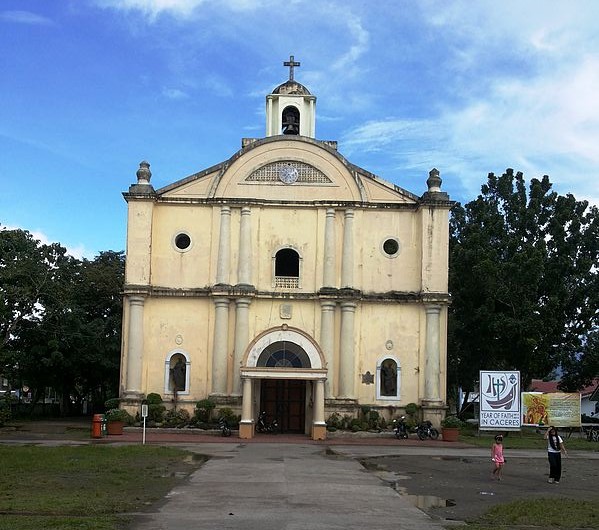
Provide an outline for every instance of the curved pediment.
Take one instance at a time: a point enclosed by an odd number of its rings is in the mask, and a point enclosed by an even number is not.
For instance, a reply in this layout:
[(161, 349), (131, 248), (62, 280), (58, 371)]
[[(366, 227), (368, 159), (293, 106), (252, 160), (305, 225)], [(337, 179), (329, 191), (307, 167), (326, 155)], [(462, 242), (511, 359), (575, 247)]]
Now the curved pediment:
[(307, 202), (312, 203), (316, 201), (366, 203), (417, 203), (418, 197), (350, 163), (326, 142), (321, 142), (310, 138), (297, 136), (275, 136), (256, 141), (243, 148), (227, 161), (197, 173), (158, 190), (157, 194), (165, 199), (187, 199), (262, 200), (270, 202)]

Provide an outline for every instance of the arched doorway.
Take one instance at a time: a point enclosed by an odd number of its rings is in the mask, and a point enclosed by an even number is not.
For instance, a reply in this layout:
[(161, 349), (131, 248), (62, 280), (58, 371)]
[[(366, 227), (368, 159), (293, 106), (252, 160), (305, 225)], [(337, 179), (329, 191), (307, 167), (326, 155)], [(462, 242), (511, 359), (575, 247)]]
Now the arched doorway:
[(326, 425), (324, 421), (324, 383), (326, 376), (322, 353), (316, 342), (302, 331), (284, 325), (274, 330), (270, 330), (257, 337), (249, 346), (241, 372), (243, 384), (243, 394), (242, 419), (240, 425), (240, 438), (251, 438), (254, 434), (255, 422), (260, 411), (265, 411), (269, 420), (276, 418), (282, 432), (311, 434), (314, 439), (324, 439), (326, 432)]
[[(260, 410), (266, 413), (267, 418), (276, 419), (281, 433), (306, 433), (306, 414), (309, 403), (306, 399), (306, 381), (299, 379), (262, 379), (260, 383)], [(279, 369), (283, 368), (292, 369), (310, 369), (311, 365), (309, 357), (302, 347), (296, 343), (282, 340), (272, 343), (265, 347), (257, 361), (257, 366), (262, 367)]]

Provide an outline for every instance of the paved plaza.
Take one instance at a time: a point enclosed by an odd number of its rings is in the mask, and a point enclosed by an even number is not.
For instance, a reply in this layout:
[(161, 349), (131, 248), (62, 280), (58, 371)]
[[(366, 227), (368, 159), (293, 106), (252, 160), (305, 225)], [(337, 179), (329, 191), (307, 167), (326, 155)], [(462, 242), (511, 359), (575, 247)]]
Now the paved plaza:
[[(438, 529), (478, 517), (494, 505), (532, 497), (564, 497), (599, 501), (595, 479), (599, 474), (599, 452), (571, 450), (563, 462), (564, 472), (559, 487), (547, 483), (548, 468), (545, 450), (506, 450), (507, 461), (502, 482), (491, 480), (489, 449), (439, 441), (395, 440), (391, 433), (352, 436), (335, 434), (326, 441), (316, 442), (302, 436), (260, 435), (250, 441), (178, 430), (154, 429), (147, 433), (146, 443), (174, 446), (205, 457), (207, 462), (169, 493), (164, 500), (133, 516), (132, 530), (226, 529), (263, 530), (327, 529), (418, 530)], [(122, 436), (111, 436), (97, 440), (68, 436), (78, 424), (54, 422), (48, 425), (33, 424), (17, 431), (1, 430), (0, 443), (55, 445), (72, 444), (140, 444), (143, 437), (140, 430), (130, 429)]]

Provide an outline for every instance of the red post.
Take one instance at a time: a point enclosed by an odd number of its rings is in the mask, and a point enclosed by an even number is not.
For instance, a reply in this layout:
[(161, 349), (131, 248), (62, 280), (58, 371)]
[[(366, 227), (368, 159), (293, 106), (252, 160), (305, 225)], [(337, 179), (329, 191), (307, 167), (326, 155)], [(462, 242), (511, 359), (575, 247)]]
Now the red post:
[(95, 414), (93, 417), (92, 424), (91, 437), (94, 438), (101, 438), (102, 436), (102, 415), (100, 414)]

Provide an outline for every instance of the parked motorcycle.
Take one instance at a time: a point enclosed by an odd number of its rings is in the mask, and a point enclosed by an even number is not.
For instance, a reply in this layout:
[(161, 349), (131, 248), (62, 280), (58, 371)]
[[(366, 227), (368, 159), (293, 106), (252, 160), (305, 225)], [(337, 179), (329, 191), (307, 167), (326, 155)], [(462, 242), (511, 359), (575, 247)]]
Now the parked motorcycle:
[(262, 433), (275, 433), (279, 430), (279, 426), (276, 418), (269, 422), (266, 417), (266, 412), (264, 411), (259, 414), (259, 416), (256, 425), (256, 431)]
[(435, 441), (439, 436), (438, 430), (432, 427), (432, 423), (429, 421), (424, 421), (418, 425), (417, 430), (417, 434), (420, 440), (425, 440), (429, 438)]
[(393, 419), (395, 437), (398, 439), (408, 439), (408, 430), (407, 426), (405, 422), (405, 416), (402, 416), (398, 419)]
[(231, 436), (231, 430), (225, 417), (220, 417), (219, 420), (219, 429), (221, 430), (221, 434), (223, 437), (227, 437)]

